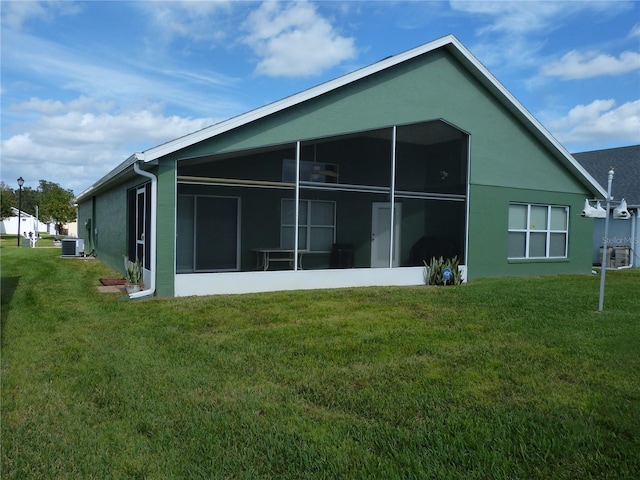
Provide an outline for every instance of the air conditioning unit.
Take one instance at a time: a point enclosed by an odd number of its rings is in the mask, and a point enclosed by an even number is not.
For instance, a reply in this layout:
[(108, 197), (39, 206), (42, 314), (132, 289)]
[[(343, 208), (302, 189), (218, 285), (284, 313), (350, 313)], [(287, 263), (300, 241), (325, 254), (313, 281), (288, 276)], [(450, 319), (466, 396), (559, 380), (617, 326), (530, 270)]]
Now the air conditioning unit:
[(74, 256), (72, 257), (82, 256), (84, 253), (84, 240), (76, 238), (67, 238), (62, 240), (62, 256)]

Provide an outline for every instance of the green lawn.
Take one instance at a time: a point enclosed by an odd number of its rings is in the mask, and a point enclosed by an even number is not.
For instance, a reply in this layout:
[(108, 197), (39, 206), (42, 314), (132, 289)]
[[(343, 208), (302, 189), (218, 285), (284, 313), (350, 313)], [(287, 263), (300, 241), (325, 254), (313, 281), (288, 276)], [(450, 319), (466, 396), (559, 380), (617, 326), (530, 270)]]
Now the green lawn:
[(599, 275), (480, 280), (458, 287), (370, 288), (130, 301), (97, 291), (98, 278), (116, 276), (96, 260), (61, 259), (59, 249), (16, 249), (9, 239), (2, 243), (1, 479), (207, 478), (446, 479), (633, 479), (640, 473), (640, 270), (608, 272), (604, 313), (597, 313)]

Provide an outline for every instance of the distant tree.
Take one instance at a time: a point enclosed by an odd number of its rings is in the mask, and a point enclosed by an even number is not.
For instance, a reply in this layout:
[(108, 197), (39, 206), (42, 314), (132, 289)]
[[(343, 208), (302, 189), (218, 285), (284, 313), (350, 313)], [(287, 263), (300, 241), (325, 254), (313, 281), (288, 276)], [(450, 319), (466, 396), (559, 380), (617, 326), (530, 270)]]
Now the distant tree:
[(56, 233), (60, 234), (60, 227), (64, 224), (75, 220), (77, 216), (75, 207), (72, 202), (74, 195), (72, 190), (63, 189), (59, 184), (40, 180), (39, 188), (40, 200), (39, 216), (41, 220), (56, 223)]
[(8, 205), (11, 197), (14, 201), (8, 206), (9, 212), (11, 207), (18, 208), (20, 205), (22, 211), (32, 215), (35, 215), (35, 206), (39, 204), (40, 198), (40, 192), (29, 187), (23, 187), (21, 193), (19, 188), (14, 190), (3, 182), (0, 182), (0, 188), (3, 194), (2, 200), (3, 204), (3, 213), (5, 206), (5, 201)]
[(3, 182), (0, 182), (0, 220), (7, 218), (12, 216), (12, 207), (17, 207), (17, 199), (15, 194), (13, 190)]
[[(21, 196), (18, 189), (14, 191), (16, 202), (16, 209), (18, 206), (20, 202), (22, 211), (35, 216), (36, 210), (36, 206), (39, 205), (41, 196), (39, 191), (30, 187), (24, 187), (23, 186)], [(19, 197), (21, 197), (21, 202), (19, 201)]]

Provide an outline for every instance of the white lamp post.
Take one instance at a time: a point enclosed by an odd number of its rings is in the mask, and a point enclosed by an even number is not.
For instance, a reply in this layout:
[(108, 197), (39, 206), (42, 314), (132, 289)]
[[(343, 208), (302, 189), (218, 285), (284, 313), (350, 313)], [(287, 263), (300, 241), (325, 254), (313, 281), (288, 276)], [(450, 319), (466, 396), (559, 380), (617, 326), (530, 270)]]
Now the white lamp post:
[(21, 222), (21, 198), (22, 188), (24, 183), (24, 179), (20, 176), (17, 180), (17, 182), (19, 186), (19, 198), (18, 219), (18, 231), (17, 246), (20, 247), (21, 245), (20, 220)]
[(608, 240), (608, 234), (609, 218), (611, 195), (612, 182), (614, 174), (614, 170), (612, 166), (608, 173), (608, 180), (606, 206), (605, 227), (603, 242), (603, 250), (601, 268), (600, 290), (599, 295), (599, 302), (598, 311), (602, 312), (603, 308), (605, 283), (606, 264)]
[[(605, 222), (601, 268), (600, 288), (598, 312), (603, 310), (605, 284), (605, 274), (607, 266), (607, 258), (609, 238), (608, 232), (611, 202), (611, 196), (612, 184), (615, 168), (611, 167), (608, 173), (606, 208), (602, 208), (599, 201), (596, 203), (596, 207), (592, 207), (586, 199), (585, 206), (582, 212), (582, 217), (597, 218), (604, 218)], [(614, 211), (614, 218), (619, 219), (630, 219), (631, 215), (628, 211), (626, 202), (623, 198)]]

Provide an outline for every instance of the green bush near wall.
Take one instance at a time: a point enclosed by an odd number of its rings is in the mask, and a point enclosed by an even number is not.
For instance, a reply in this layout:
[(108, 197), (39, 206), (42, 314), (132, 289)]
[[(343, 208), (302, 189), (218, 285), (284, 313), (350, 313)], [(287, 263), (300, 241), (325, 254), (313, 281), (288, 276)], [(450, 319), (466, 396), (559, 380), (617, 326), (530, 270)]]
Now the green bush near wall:
[(444, 259), (442, 256), (438, 258), (433, 257), (428, 264), (425, 261), (425, 270), (424, 274), (425, 278), (425, 283), (428, 285), (460, 285), (462, 282), (462, 276), (459, 270), (459, 261), (457, 256), (452, 259)]

